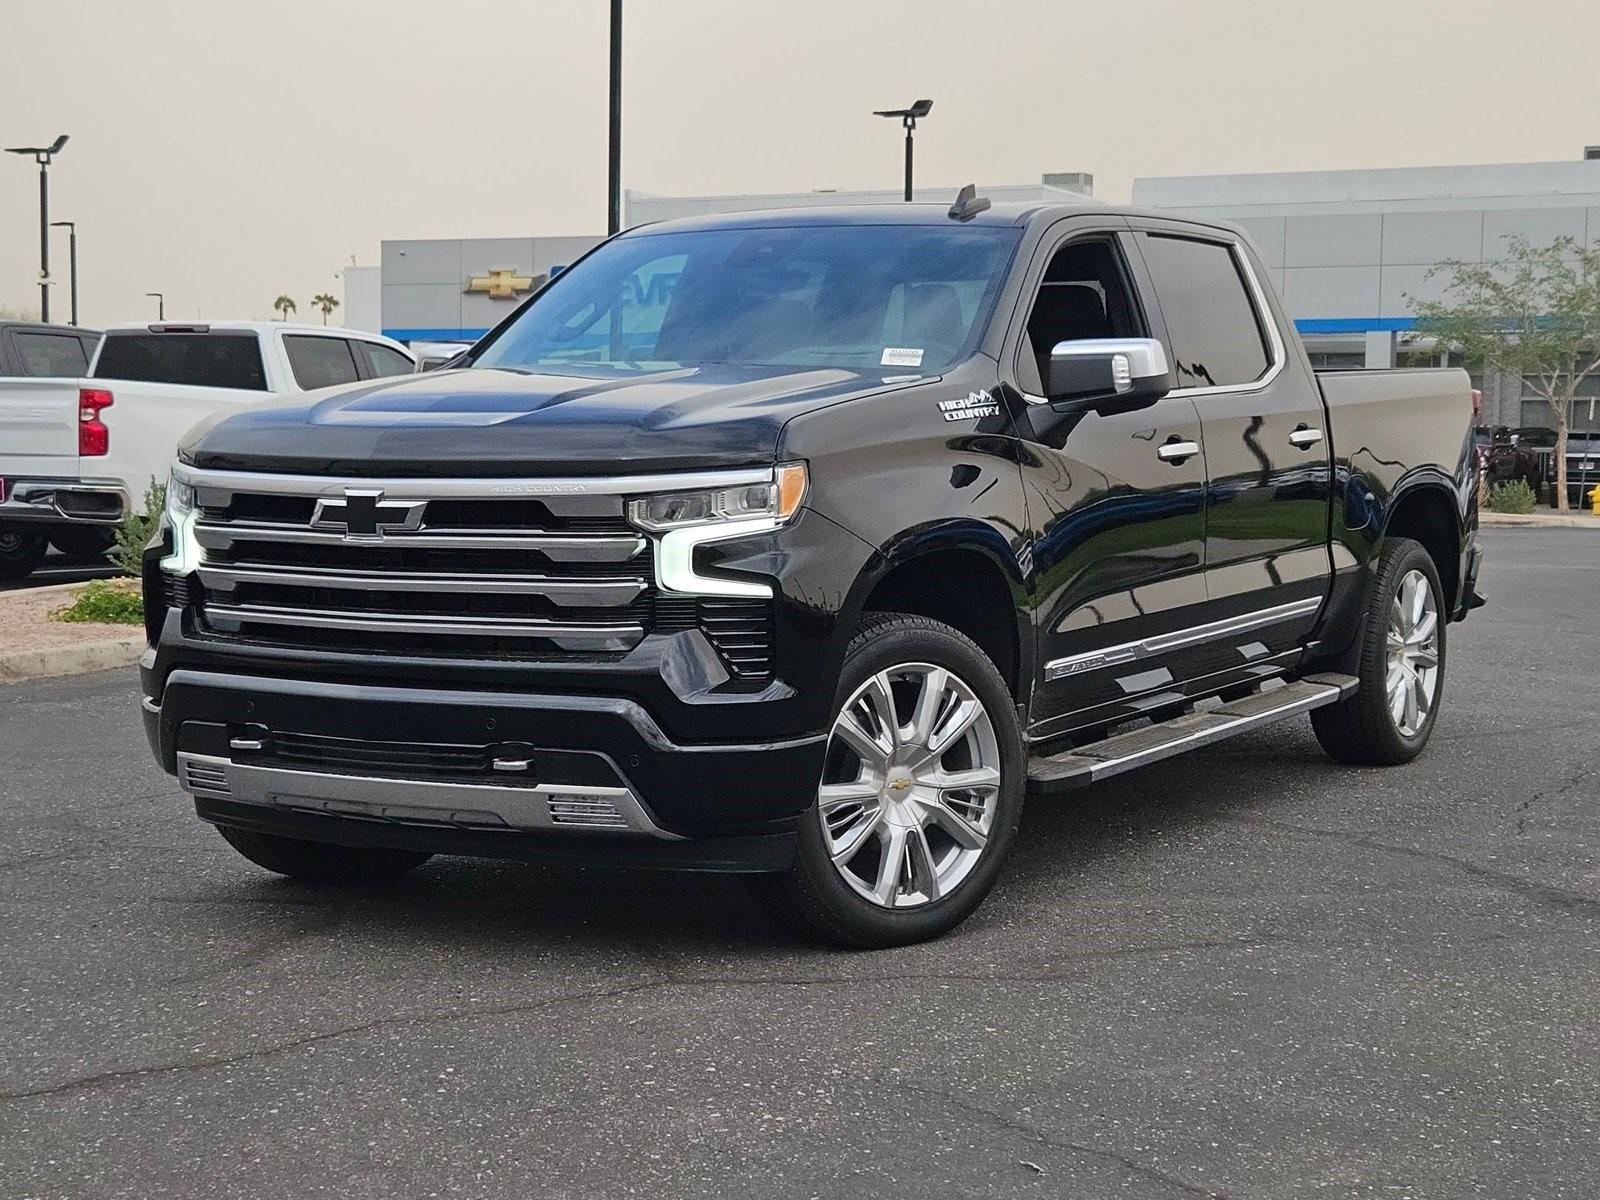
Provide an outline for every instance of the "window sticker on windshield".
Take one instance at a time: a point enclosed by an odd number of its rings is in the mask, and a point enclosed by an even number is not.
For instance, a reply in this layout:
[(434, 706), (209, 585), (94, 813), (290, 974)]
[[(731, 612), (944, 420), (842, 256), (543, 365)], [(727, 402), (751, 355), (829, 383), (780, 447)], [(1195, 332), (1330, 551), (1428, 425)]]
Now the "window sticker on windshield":
[(880, 365), (886, 366), (921, 367), (924, 353), (922, 348), (891, 348), (883, 349)]

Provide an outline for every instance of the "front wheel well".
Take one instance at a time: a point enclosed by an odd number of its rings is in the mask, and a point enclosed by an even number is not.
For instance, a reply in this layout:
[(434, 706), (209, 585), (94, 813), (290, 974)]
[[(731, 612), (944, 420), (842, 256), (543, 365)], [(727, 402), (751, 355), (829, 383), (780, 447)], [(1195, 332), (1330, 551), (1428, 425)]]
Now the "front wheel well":
[(1426, 549), (1433, 561), (1445, 592), (1446, 612), (1454, 611), (1459, 593), (1460, 533), (1455, 509), (1449, 494), (1443, 488), (1428, 486), (1418, 488), (1403, 495), (1396, 504), (1384, 528), (1384, 538), (1405, 537), (1417, 541)]
[(923, 616), (953, 627), (975, 642), (996, 666), (1013, 696), (1019, 696), (1021, 679), (1017, 626), (1018, 599), (1000, 567), (987, 555), (971, 549), (949, 549), (924, 554), (893, 566), (873, 587), (863, 605), (863, 612), (897, 612)]

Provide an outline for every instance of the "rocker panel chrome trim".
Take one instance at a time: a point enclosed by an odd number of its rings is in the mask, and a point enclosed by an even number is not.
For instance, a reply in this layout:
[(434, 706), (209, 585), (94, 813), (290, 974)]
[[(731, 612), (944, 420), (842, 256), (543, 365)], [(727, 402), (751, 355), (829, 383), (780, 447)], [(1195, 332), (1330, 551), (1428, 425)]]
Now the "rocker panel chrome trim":
[(1052, 681), (1114, 665), (1120, 665), (1204, 642), (1223, 638), (1314, 613), (1322, 604), (1322, 597), (1314, 597), (1190, 628), (1054, 660), (1045, 665), (1044, 679)]

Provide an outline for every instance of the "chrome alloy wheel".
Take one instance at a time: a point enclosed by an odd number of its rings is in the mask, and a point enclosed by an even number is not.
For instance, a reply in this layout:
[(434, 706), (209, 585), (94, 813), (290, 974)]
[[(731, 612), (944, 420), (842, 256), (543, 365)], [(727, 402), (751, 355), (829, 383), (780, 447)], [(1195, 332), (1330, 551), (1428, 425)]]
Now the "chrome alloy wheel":
[(836, 870), (856, 893), (880, 907), (906, 909), (930, 903), (956, 890), (977, 864), (990, 840), (1001, 784), (999, 743), (992, 721), (972, 688), (948, 669), (925, 663), (909, 663), (885, 669), (869, 678), (845, 702), (831, 732), (817, 808), (826, 847)]
[(1412, 569), (1402, 577), (1392, 604), (1386, 642), (1387, 671), (1386, 688), (1390, 713), (1398, 731), (1405, 737), (1414, 737), (1425, 727), (1436, 696), (1439, 682), (1439, 634), (1438, 611), (1431, 586), (1422, 571)]

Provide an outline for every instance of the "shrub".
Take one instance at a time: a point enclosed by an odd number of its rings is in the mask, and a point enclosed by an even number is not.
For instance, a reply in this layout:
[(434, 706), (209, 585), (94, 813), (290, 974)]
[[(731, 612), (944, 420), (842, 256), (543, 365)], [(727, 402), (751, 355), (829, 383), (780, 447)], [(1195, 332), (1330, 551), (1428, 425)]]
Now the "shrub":
[(140, 624), (143, 620), (142, 598), (137, 583), (123, 579), (113, 580), (98, 580), (90, 582), (70, 605), (53, 613), (53, 619), (70, 623)]
[(115, 538), (115, 558), (123, 573), (138, 578), (142, 573), (142, 554), (158, 526), (165, 504), (165, 485), (152, 479), (144, 497), (142, 512), (130, 511), (117, 528)]
[(1525, 480), (1518, 478), (1496, 484), (1490, 489), (1488, 506), (1491, 511), (1512, 514), (1526, 514), (1532, 512), (1536, 504), (1536, 495)]

